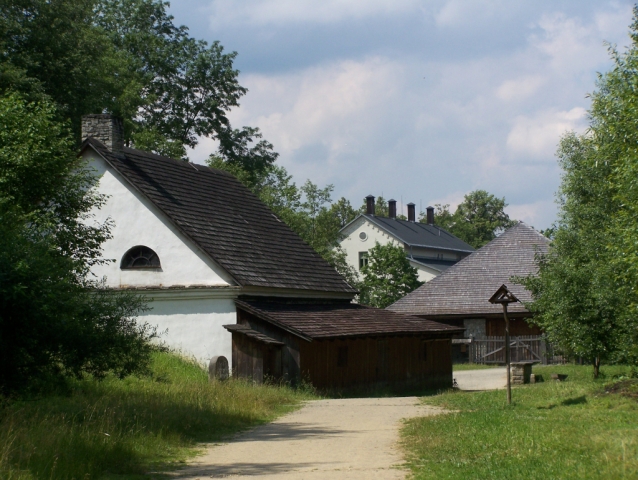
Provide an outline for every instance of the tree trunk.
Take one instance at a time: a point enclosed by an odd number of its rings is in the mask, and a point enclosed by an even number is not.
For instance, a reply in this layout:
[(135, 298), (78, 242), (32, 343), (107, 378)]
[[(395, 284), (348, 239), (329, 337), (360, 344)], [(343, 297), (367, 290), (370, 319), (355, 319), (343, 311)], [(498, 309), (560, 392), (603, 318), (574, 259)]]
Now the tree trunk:
[(594, 358), (593, 367), (594, 365), (594, 379), (596, 379), (599, 377), (600, 361), (600, 356), (599, 358), (598, 356)]

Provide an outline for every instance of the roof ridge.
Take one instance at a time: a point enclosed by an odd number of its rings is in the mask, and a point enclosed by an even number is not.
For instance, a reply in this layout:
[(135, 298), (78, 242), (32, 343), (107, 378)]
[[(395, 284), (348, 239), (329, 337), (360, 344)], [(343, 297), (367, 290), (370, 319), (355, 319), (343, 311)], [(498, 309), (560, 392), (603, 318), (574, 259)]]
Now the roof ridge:
[(161, 212), (189, 242), (229, 274), (238, 285), (259, 287), (292, 289), (299, 291), (335, 292), (351, 294), (357, 293), (338, 272), (283, 222), (251, 191), (230, 173), (205, 166), (193, 164), (139, 150), (126, 148), (123, 155), (115, 154), (97, 140), (90, 138), (83, 143), (81, 153), (87, 148), (91, 148), (134, 189)]
[[(530, 243), (534, 245), (535, 249), (540, 245), (548, 246), (550, 242), (548, 239), (523, 222), (519, 222), (485, 245), (450, 267), (441, 274), (386, 308), (396, 311), (391, 307), (409, 305), (423, 295), (436, 293), (440, 289), (450, 289), (448, 285), (452, 280), (456, 283), (461, 279), (471, 275), (475, 277), (480, 277), (478, 271), (485, 275), (493, 275), (493, 270), (501, 266), (506, 270), (512, 266), (512, 258), (516, 260), (517, 254), (519, 264), (521, 260), (520, 253), (528, 250)], [(523, 235), (527, 236), (531, 231), (536, 233), (535, 239), (543, 242), (526, 242), (522, 245), (511, 240)], [(509, 281), (510, 276), (501, 280)], [(469, 300), (470, 292), (466, 292)], [(428, 301), (432, 302), (431, 296)]]

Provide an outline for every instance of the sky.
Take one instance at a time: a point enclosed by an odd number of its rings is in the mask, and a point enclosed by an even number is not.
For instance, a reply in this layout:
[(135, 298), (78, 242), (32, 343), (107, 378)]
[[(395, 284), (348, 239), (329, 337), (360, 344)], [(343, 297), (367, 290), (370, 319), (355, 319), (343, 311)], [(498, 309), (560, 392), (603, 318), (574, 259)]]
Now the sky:
[[(227, 51), (235, 51), (240, 84), (249, 90), (229, 116), (234, 127), (257, 126), (280, 155), (278, 163), (286, 168), (299, 186), (309, 179), (320, 186), (334, 185), (333, 200), (345, 196), (357, 208), (367, 194), (399, 200), (399, 206), (413, 201), (418, 208), (436, 204), (458, 205), (469, 191), (483, 189), (508, 201), (507, 214), (542, 230), (556, 220), (555, 194), (562, 176), (555, 154), (561, 135), (570, 130), (584, 134), (588, 123), (589, 93), (595, 90), (596, 76), (612, 66), (606, 42), (623, 50), (629, 43), (628, 28), (632, 20), (632, 2), (597, 0), (367, 0), (171, 0), (170, 12), (177, 23), (188, 26), (193, 37), (221, 43)], [(205, 137), (189, 155), (192, 161), (202, 164), (217, 145)]]

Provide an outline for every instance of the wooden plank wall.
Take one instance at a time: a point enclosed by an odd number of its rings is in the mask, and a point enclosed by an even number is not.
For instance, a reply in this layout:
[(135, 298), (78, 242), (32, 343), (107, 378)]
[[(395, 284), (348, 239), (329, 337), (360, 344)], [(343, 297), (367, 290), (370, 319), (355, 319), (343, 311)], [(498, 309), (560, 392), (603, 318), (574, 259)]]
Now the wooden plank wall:
[[(303, 378), (310, 381), (316, 388), (347, 388), (357, 386), (407, 386), (411, 385), (439, 387), (452, 387), (452, 363), (450, 339), (430, 339), (419, 337), (379, 337), (370, 338), (331, 340), (318, 340), (311, 343), (300, 341), (301, 372)], [(347, 347), (347, 366), (339, 366), (339, 348)], [(424, 348), (427, 353), (424, 357)]]
[[(523, 318), (510, 319), (510, 336), (533, 336), (542, 335), (541, 329), (535, 325), (531, 325)], [(490, 318), (486, 319), (486, 336), (505, 336), (505, 322), (503, 318), (500, 318)]]
[(264, 377), (263, 350), (263, 345), (241, 334), (232, 333), (232, 363), (233, 375), (238, 377), (251, 379), (257, 383), (263, 383)]
[(299, 343), (304, 341), (281, 329), (276, 327), (239, 308), (237, 310), (237, 323), (248, 325), (253, 329), (285, 344), (281, 349), (280, 357), (277, 360), (281, 366), (280, 368), (281, 376), (285, 381), (289, 381), (294, 385), (300, 380), (300, 362)]

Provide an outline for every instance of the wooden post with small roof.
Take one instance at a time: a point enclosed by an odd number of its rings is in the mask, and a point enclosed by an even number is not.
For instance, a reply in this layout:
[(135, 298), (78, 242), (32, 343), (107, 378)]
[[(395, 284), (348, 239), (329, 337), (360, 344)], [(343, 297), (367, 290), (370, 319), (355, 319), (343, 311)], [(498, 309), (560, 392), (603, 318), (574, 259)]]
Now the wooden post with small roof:
[(511, 383), (510, 360), (510, 346), (509, 323), (507, 312), (507, 307), (509, 303), (513, 303), (519, 301), (513, 293), (509, 291), (509, 290), (504, 283), (492, 296), (489, 300), (490, 303), (495, 304), (501, 304), (503, 308), (503, 312), (505, 323), (505, 357), (507, 369), (507, 401), (509, 406), (511, 403)]

